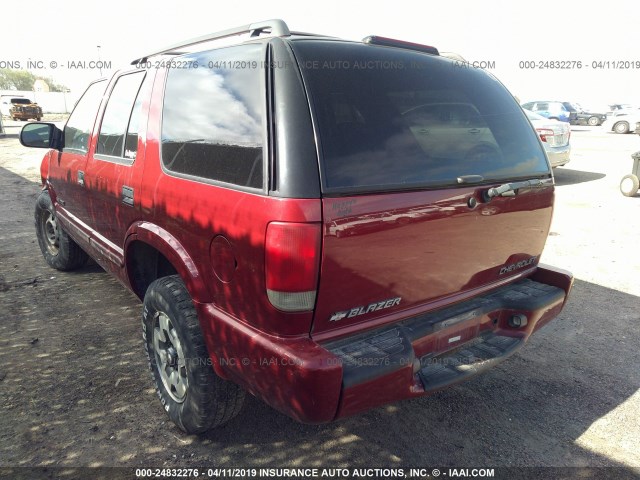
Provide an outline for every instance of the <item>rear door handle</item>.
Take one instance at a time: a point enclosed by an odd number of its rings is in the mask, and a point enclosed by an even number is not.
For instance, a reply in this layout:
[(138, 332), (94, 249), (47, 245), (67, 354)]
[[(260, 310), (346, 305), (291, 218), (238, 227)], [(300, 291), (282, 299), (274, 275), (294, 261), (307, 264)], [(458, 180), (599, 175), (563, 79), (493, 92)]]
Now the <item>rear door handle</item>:
[(126, 186), (123, 185), (122, 190), (122, 203), (129, 206), (133, 206), (134, 204), (134, 192), (133, 188)]
[(469, 133), (474, 134), (480, 133), (480, 129), (476, 128), (473, 128), (468, 130)]

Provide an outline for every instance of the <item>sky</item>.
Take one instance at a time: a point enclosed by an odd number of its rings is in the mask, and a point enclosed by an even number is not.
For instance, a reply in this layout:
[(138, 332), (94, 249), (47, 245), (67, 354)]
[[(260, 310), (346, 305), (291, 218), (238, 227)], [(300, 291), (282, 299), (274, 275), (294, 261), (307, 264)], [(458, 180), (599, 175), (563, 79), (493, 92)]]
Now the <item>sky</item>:
[(355, 40), (374, 34), (435, 46), (442, 51), (456, 52), (470, 62), (481, 62), (522, 101), (543, 100), (573, 101), (585, 106), (602, 107), (612, 103), (630, 103), (640, 105), (640, 38), (638, 34), (640, 3), (635, 0), (619, 0), (615, 2), (588, 2), (573, 0), (558, 2), (510, 2), (501, 0), (438, 2), (408, 0), (391, 2), (328, 0), (316, 3), (286, 0), (222, 2), (207, 1), (115, 0), (102, 4), (101, 12), (93, 12), (85, 0), (57, 0), (53, 9), (50, 0), (31, 0), (24, 14), (29, 22), (3, 20), (0, 24), (0, 68), (18, 64), (24, 69), (30, 60), (34, 74), (52, 77), (56, 82), (65, 84), (75, 93), (83, 90), (90, 81), (110, 73), (107, 69), (90, 68), (88, 62), (101, 60), (118, 69), (145, 54), (181, 40), (270, 18), (283, 18), (292, 30), (320, 33)]

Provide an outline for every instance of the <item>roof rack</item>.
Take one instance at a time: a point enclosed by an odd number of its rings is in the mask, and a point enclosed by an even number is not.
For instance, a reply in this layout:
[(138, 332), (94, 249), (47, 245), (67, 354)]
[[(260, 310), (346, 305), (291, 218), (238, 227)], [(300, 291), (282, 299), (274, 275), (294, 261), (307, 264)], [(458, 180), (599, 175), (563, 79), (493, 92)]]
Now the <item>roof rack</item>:
[(178, 49), (209, 41), (246, 33), (250, 33), (252, 37), (256, 37), (263, 33), (269, 33), (273, 36), (290, 36), (291, 34), (288, 27), (284, 21), (280, 19), (271, 19), (213, 33), (186, 40), (134, 60), (130, 64), (135, 65), (146, 61), (149, 57), (171, 53)]

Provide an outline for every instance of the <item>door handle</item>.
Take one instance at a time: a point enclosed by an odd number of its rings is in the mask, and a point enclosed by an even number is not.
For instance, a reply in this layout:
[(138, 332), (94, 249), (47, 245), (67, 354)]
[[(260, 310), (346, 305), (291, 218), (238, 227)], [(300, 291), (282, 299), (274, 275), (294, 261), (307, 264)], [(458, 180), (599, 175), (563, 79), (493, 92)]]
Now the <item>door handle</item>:
[(123, 185), (122, 190), (122, 203), (129, 206), (134, 206), (134, 192), (133, 188), (126, 186)]
[(480, 133), (480, 129), (476, 128), (473, 128), (468, 130), (469, 133), (474, 134)]

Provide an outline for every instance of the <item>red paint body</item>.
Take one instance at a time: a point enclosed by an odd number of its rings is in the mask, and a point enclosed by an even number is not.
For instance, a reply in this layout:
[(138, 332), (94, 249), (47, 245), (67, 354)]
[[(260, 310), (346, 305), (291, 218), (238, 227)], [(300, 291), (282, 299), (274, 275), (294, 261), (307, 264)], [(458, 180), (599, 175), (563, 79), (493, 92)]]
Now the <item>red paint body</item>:
[[(525, 328), (513, 330), (506, 324), (512, 312), (507, 309), (482, 314), (412, 341), (411, 345), (416, 357), (446, 352), (488, 332), (525, 338), (560, 312), (573, 281), (569, 274), (536, 265), (548, 233), (553, 207), (553, 186), (482, 203), (480, 188), (469, 186), (440, 190), (316, 199), (275, 198), (180, 178), (164, 172), (160, 162), (160, 138), (165, 72), (148, 71), (142, 109), (147, 128), (140, 132), (137, 158), (131, 166), (93, 159), (97, 140), (98, 120), (93, 130), (88, 154), (55, 153), (44, 158), (42, 170), (62, 226), (97, 262), (133, 291), (132, 253), (141, 242), (161, 253), (182, 277), (193, 299), (216, 373), (239, 384), (275, 408), (303, 422), (325, 422), (397, 400), (427, 393), (411, 365), (348, 388), (343, 385), (343, 368), (335, 354), (325, 347), (326, 343), (382, 327), (472, 298), (525, 277), (561, 288), (566, 294), (559, 301), (525, 313), (530, 321)], [(322, 224), (321, 261), (315, 310), (301, 313), (285, 313), (275, 308), (266, 296), (265, 235), (271, 221)], [(134, 208), (122, 206), (120, 192), (123, 185), (133, 186), (136, 194)], [(529, 266), (500, 274), (503, 267), (536, 257)], [(360, 308), (360, 314), (332, 322), (332, 314)], [(78, 185), (77, 170), (85, 171), (85, 186)], [(477, 208), (468, 207), (470, 197), (479, 201)], [(97, 118), (106, 107), (104, 99)]]

